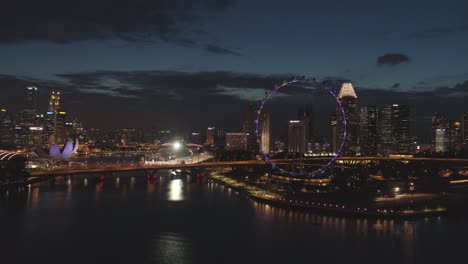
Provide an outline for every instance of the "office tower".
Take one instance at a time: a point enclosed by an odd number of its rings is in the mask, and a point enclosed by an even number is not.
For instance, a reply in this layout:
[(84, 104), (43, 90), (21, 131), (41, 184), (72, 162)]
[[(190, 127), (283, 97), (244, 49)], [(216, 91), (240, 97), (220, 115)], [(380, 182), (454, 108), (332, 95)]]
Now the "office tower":
[(7, 149), (13, 149), (14, 147), (14, 143), (13, 122), (12, 117), (8, 111), (7, 110), (7, 109), (2, 107), (1, 109), (0, 107), (0, 148)]
[(289, 123), (289, 127), (288, 132), (289, 130), (289, 137), (288, 135), (289, 141), (289, 146), (288, 151), (291, 152), (297, 152), (302, 154), (306, 152), (307, 148), (307, 140), (306, 142), (307, 135), (306, 122), (303, 120), (290, 120)]
[[(448, 121), (445, 116), (444, 116), (439, 113), (434, 113), (433, 117), (432, 118), (432, 150), (436, 152), (445, 152), (448, 147), (442, 146), (442, 142), (441, 141), (445, 132), (445, 130), (448, 130)], [(448, 145), (448, 137), (443, 137), (447, 139), (447, 141), (446, 145)], [(439, 140), (438, 144), (437, 140)]]
[(208, 127), (207, 130), (206, 134), (206, 138), (205, 145), (210, 146), (214, 146), (215, 129), (215, 127)]
[(448, 132), (446, 128), (436, 128), (434, 132), (435, 134), (434, 141), (435, 143), (434, 148), (435, 152), (441, 152), (443, 153), (448, 151), (448, 143), (449, 141)]
[(226, 144), (225, 149), (228, 150), (247, 150), (248, 133), (226, 133), (225, 136), (226, 140)]
[(264, 154), (268, 154), (270, 151), (270, 114), (267, 110), (263, 110), (259, 122), (260, 122), (259, 126), (260, 130), (259, 132), (260, 142), (260, 148), (263, 152)]
[(449, 137), (448, 142), (449, 140), (448, 147), (448, 151), (450, 155), (456, 155), (460, 152), (461, 148), (461, 133), (461, 122), (457, 121), (449, 121), (449, 128), (448, 126)]
[(468, 112), (464, 112), (463, 117), (463, 149), (468, 149)]
[(250, 152), (257, 153), (259, 150), (259, 144), (257, 141), (255, 130), (256, 128), (256, 122), (255, 124), (256, 117), (256, 113), (255, 106), (252, 102), (248, 102), (246, 105), (242, 126), (242, 132), (248, 134), (247, 145), (247, 150), (252, 151)]
[(409, 106), (394, 104), (382, 107), (381, 107), (378, 113), (378, 143), (378, 154), (382, 155), (395, 154), (409, 154), (411, 151), (411, 146), (409, 132)]
[(360, 110), (360, 130), (359, 135), (360, 133), (359, 143), (361, 155), (366, 156), (375, 156), (377, 155), (379, 139), (378, 130), (378, 112), (379, 112), (377, 107), (362, 107)]
[(37, 110), (37, 96), (38, 88), (33, 86), (31, 87), (27, 87), (27, 94), (26, 109), (32, 110), (36, 112)]
[(50, 95), (49, 100), (48, 112), (46, 112), (45, 121), (45, 136), (49, 144), (64, 144), (66, 140), (66, 112), (61, 110), (60, 99), (60, 91), (52, 91)]
[(408, 154), (410, 150), (409, 122), (409, 114), (410, 116), (409, 106), (394, 104), (391, 106), (392, 110), (392, 129), (393, 147), (394, 151), (398, 154)]
[(359, 115), (357, 106), (358, 100), (357, 96), (351, 83), (343, 83), (338, 95), (338, 99), (340, 102), (346, 114), (347, 120), (343, 120), (343, 115), (339, 106), (337, 106), (337, 143), (338, 147), (342, 143), (344, 138), (344, 135), (345, 121), (347, 125), (346, 134), (346, 140), (344, 149), (341, 155), (348, 156), (352, 156), (356, 155), (357, 151), (358, 133), (358, 115)]

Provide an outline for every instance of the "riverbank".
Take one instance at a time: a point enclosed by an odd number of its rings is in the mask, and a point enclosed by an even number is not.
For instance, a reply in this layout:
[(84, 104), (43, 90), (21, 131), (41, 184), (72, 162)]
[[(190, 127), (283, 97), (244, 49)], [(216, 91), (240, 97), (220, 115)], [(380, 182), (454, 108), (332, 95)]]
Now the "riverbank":
[(437, 216), (442, 215), (447, 213), (447, 209), (443, 207), (431, 208), (427, 208), (420, 210), (401, 210), (386, 208), (378, 208), (374, 206), (363, 206), (361, 207), (351, 206), (338, 202), (320, 202), (309, 200), (294, 200), (283, 196), (257, 187), (249, 186), (242, 182), (237, 181), (228, 177), (223, 176), (213, 172), (210, 177), (213, 181), (217, 183), (232, 189), (246, 196), (255, 201), (283, 208), (291, 208), (301, 210), (308, 210), (317, 212), (321, 212), (329, 214), (341, 214), (358, 216), (407, 218)]

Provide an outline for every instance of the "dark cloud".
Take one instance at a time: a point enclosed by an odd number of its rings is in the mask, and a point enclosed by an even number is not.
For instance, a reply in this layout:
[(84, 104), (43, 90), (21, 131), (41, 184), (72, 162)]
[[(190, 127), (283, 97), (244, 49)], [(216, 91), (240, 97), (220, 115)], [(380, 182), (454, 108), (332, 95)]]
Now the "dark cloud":
[(377, 58), (377, 65), (380, 66), (387, 65), (394, 66), (403, 63), (410, 62), (410, 58), (407, 55), (398, 53), (388, 53)]
[(132, 1), (122, 0), (83, 0), (75, 2), (51, 0), (40, 1), (30, 0), (19, 0), (17, 1), (10, 1), (0, 9), (0, 43), (15, 43), (33, 41), (47, 41), (57, 43), (70, 43), (80, 41), (108, 39), (119, 39), (130, 42), (167, 41), (182, 45), (194, 45), (197, 41), (193, 38), (191, 33), (203, 30), (199, 28), (207, 19), (227, 10), (234, 2), (229, 0), (171, 0)]
[(241, 54), (239, 52), (228, 49), (217, 45), (209, 44), (205, 46), (205, 50), (212, 53), (219, 54), (233, 55), (237, 56), (241, 56)]
[(431, 28), (418, 31), (411, 33), (408, 37), (412, 39), (426, 39), (441, 38), (450, 36), (462, 33), (468, 32), (468, 24), (464, 25), (460, 25), (452, 27), (443, 27)]
[(391, 87), (393, 89), (398, 89), (400, 87), (400, 83), (398, 82), (394, 83)]

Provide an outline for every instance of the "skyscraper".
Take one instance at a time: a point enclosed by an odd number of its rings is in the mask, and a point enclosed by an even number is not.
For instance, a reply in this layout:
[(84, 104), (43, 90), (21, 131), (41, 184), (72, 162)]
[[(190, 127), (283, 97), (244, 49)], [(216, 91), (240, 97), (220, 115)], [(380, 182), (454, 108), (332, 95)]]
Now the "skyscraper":
[(33, 86), (29, 87), (27, 87), (27, 94), (26, 109), (37, 111), (37, 94), (38, 88)]
[(206, 132), (206, 136), (205, 145), (209, 146), (213, 146), (214, 144), (215, 131), (215, 127), (208, 127)]
[(50, 95), (49, 102), (48, 111), (45, 118), (46, 124), (45, 123), (46, 129), (45, 135), (49, 144), (64, 144), (66, 139), (65, 132), (66, 116), (66, 112), (61, 111), (60, 98), (60, 91), (52, 91)]
[(50, 96), (49, 101), (48, 111), (52, 112), (56, 112), (60, 110), (60, 91), (52, 91)]
[(304, 120), (290, 120), (289, 123), (289, 138), (289, 146), (288, 151), (291, 152), (298, 152), (302, 154), (306, 152), (307, 148), (307, 132), (306, 125), (307, 125)]
[(340, 146), (344, 139), (344, 127), (345, 121), (347, 125), (346, 134), (346, 140), (345, 147), (342, 153), (345, 156), (352, 156), (356, 155), (357, 151), (358, 133), (358, 105), (357, 107), (358, 100), (357, 96), (351, 83), (343, 83), (338, 95), (338, 98), (346, 114), (347, 120), (344, 120), (340, 107), (337, 106), (337, 145)]
[(461, 135), (461, 122), (457, 121), (450, 121), (449, 124), (449, 151), (448, 149), (449, 154), (454, 155), (458, 154), (460, 152), (462, 144)]
[(377, 107), (362, 107), (360, 110), (360, 135), (359, 142), (361, 155), (368, 156), (375, 156), (377, 155), (379, 139), (378, 132), (378, 112), (379, 112)]
[(458, 121), (448, 120), (446, 117), (439, 113), (434, 113), (432, 120), (432, 131), (433, 139), (432, 137), (433, 147), (432, 146), (433, 151), (438, 152), (446, 153), (450, 155), (455, 155), (459, 153), (461, 149), (462, 145), (462, 123)]
[(380, 155), (397, 154), (408, 154), (411, 150), (409, 131), (409, 107), (404, 105), (393, 104), (379, 108), (378, 119), (378, 143), (378, 152)]
[(270, 151), (270, 114), (267, 110), (263, 110), (259, 122), (260, 122), (259, 126), (260, 130), (259, 132), (260, 140), (260, 147), (263, 152), (263, 153), (268, 154)]
[(410, 149), (409, 123), (409, 114), (410, 116), (409, 106), (394, 104), (391, 106), (392, 110), (392, 137), (394, 145), (393, 146), (394, 151), (399, 154), (405, 154), (409, 153)]
[[(448, 147), (442, 147), (442, 145), (441, 139), (444, 132), (442, 132), (448, 129), (448, 121), (445, 116), (444, 116), (439, 113), (434, 113), (433, 117), (432, 118), (432, 151), (439, 152), (445, 152), (445, 149), (448, 149)], [(447, 139), (448, 141), (448, 137), (446, 137)], [(439, 142), (436, 141), (439, 140)]]

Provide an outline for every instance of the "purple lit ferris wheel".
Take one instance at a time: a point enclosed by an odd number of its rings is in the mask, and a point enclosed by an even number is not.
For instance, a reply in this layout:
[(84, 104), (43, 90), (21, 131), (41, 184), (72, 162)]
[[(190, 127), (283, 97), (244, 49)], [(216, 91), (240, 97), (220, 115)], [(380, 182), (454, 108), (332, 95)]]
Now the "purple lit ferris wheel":
[[(345, 145), (347, 133), (347, 122), (346, 113), (343, 107), (341, 102), (333, 91), (323, 83), (317, 82), (315, 78), (300, 77), (302, 78), (294, 78), (288, 81), (285, 81), (281, 84), (276, 85), (272, 90), (268, 92), (262, 101), (261, 100), (260, 106), (257, 112), (257, 117), (255, 121), (256, 126), (255, 131), (259, 145), (261, 146), (260, 141), (260, 133), (259, 122), (263, 108), (264, 108), (266, 103), (270, 98), (272, 96), (281, 89), (291, 85), (303, 85), (319, 87), (323, 89), (329, 93), (335, 100), (340, 109), (343, 119), (343, 140), (338, 150), (330, 160), (323, 166), (311, 172), (308, 172), (309, 175), (314, 176), (317, 174), (322, 172), (332, 165), (334, 161), (338, 158), (342, 151)], [(297, 176), (301, 174), (285, 170), (280, 167), (271, 160), (261, 148), (260, 152), (263, 156), (265, 161), (271, 164), (275, 168), (281, 171), (281, 173), (286, 173), (292, 176)]]

